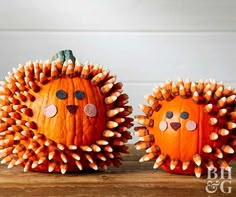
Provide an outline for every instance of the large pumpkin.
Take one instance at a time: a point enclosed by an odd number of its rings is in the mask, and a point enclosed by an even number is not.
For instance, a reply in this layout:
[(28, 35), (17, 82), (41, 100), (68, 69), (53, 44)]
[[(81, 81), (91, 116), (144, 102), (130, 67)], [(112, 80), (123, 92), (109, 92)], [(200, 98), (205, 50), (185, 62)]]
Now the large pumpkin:
[(62, 173), (76, 171), (91, 168), (95, 170), (99, 168), (105, 168), (110, 165), (119, 166), (121, 154), (126, 152), (127, 148), (124, 144), (131, 136), (128, 131), (132, 124), (132, 119), (127, 117), (132, 112), (132, 108), (126, 105), (128, 101), (128, 95), (122, 92), (122, 83), (116, 83), (116, 77), (110, 74), (108, 70), (104, 70), (100, 65), (95, 66), (91, 64), (82, 65), (75, 58), (70, 50), (66, 50), (58, 53), (52, 58), (52, 61), (44, 61), (28, 62), (25, 66), (21, 65), (11, 73), (2, 84), (0, 95), (0, 101), (1, 105), (0, 112), (1, 121), (0, 126), (0, 151), (1, 163), (8, 163), (9, 168), (20, 164), (24, 166), (24, 171), (30, 170), (48, 172), (60, 172)]
[(140, 162), (155, 159), (154, 169), (160, 166), (165, 170), (172, 173), (183, 174), (194, 174), (198, 177), (207, 172), (207, 168), (211, 169), (214, 167), (218, 168), (222, 167), (228, 170), (228, 164), (235, 154), (235, 143), (236, 113), (235, 109), (236, 99), (236, 93), (231, 88), (227, 88), (221, 83), (217, 83), (214, 81), (206, 81), (192, 82), (179, 80), (176, 84), (170, 81), (160, 87), (154, 87), (154, 95), (146, 95), (149, 105), (140, 105), (140, 107), (145, 114), (136, 116), (136, 122), (144, 126), (135, 127), (136, 135), (140, 137), (140, 141), (136, 143), (136, 148), (146, 150), (146, 154), (140, 159)]

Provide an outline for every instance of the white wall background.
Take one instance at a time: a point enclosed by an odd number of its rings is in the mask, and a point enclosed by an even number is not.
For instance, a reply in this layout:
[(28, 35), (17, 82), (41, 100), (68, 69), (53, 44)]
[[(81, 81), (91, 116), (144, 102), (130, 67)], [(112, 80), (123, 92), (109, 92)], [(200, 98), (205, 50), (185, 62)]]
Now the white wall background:
[[(231, 86), (236, 87), (236, 0), (230, 0), (118, 0), (9, 0), (0, 0), (0, 77), (1, 81), (10, 69), (20, 63), (25, 64), (26, 60), (47, 59), (56, 52), (62, 49), (72, 49), (76, 57), (83, 61), (89, 60), (95, 63), (100, 63), (109, 68), (113, 73), (118, 75), (118, 80), (123, 82), (125, 90), (130, 95), (130, 103), (134, 108), (134, 114), (140, 113), (138, 103), (145, 103), (143, 95), (152, 91), (152, 87), (168, 79), (176, 80), (180, 76), (184, 78), (188, 77), (193, 80), (212, 78), (222, 81)], [(133, 143), (138, 139), (134, 138), (129, 142)]]

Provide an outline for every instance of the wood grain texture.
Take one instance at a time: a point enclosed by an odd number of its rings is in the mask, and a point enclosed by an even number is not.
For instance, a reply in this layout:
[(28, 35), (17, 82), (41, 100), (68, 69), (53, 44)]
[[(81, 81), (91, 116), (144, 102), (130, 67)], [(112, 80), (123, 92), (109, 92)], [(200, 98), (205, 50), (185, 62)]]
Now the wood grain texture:
[(221, 1), (223, 0), (180, 0), (176, 1), (170, 0), (103, 0), (99, 1), (93, 0), (69, 0), (65, 1), (61, 0), (40, 0), (42, 1), (32, 0), (26, 3), (22, 0), (15, 1), (11, 0), (6, 1), (2, 0), (0, 8), (0, 30), (37, 30), (42, 31), (49, 30), (72, 31), (160, 31), (236, 31), (235, 15), (236, 3), (234, 0)]
[[(64, 175), (58, 174), (52, 174), (33, 172), (24, 173), (22, 167), (17, 167), (10, 170), (6, 166), (2, 165), (0, 167), (0, 196), (97, 196), (102, 197), (109, 196), (146, 196), (148, 197), (165, 196), (226, 196), (219, 189), (215, 194), (209, 195), (205, 190), (207, 182), (206, 176), (199, 179), (192, 176), (185, 176), (166, 173), (160, 169), (152, 170), (153, 162), (140, 163), (138, 162), (141, 152), (135, 151), (133, 145), (130, 148), (130, 154), (124, 157), (123, 165), (119, 168), (110, 168), (106, 171), (92, 172), (84, 172), (80, 174), (68, 174)], [(232, 193), (227, 195), (228, 196), (235, 196), (236, 192), (236, 165), (235, 161), (232, 165), (232, 175), (233, 179), (231, 181)]]

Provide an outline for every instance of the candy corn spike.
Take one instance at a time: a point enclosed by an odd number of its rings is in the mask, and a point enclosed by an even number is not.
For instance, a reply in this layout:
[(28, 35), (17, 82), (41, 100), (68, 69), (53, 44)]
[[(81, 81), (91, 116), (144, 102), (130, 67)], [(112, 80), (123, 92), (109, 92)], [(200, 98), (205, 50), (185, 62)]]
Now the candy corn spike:
[(194, 169), (195, 176), (198, 178), (200, 178), (201, 177), (202, 169), (202, 168), (198, 166), (197, 165)]
[(222, 97), (223, 93), (223, 86), (219, 86), (215, 92), (214, 94), (214, 98), (217, 100)]
[(219, 148), (215, 148), (215, 156), (220, 159), (223, 158), (223, 153), (222, 152)]
[(128, 100), (129, 98), (127, 94), (121, 94), (118, 98), (115, 103), (116, 106), (119, 107), (121, 106), (124, 107), (122, 106), (126, 107), (124, 105), (128, 103)]
[(68, 66), (68, 62), (66, 61), (64, 61), (61, 71), (62, 76), (63, 75), (66, 75), (67, 68)]
[(5, 111), (0, 111), (0, 117), (9, 117), (9, 113)]
[(26, 172), (29, 170), (32, 164), (31, 165), (31, 161), (30, 161), (26, 162), (26, 163), (24, 167), (23, 171)]
[(82, 145), (81, 144), (80, 149), (86, 152), (92, 152), (92, 148), (86, 145)]
[(182, 166), (182, 170), (187, 170), (190, 164), (190, 161), (188, 160), (184, 161), (183, 160)]
[(146, 148), (146, 153), (150, 153), (153, 152), (151, 153), (157, 152), (161, 149), (156, 145), (152, 145), (152, 146), (147, 149)]
[(28, 90), (27, 89), (25, 86), (26, 85), (23, 85), (20, 83), (19, 82), (15, 82), (15, 84), (20, 91)]
[(165, 90), (166, 89), (162, 89), (161, 92), (163, 96), (164, 99), (168, 101), (172, 100), (173, 98), (170, 92)]
[(72, 153), (72, 156), (75, 160), (80, 161), (81, 158), (80, 157), (77, 153)]
[(62, 152), (61, 154), (60, 152), (60, 157), (63, 162), (63, 163), (67, 163), (68, 161), (66, 155)]
[(224, 152), (230, 154), (234, 154), (235, 152), (233, 148), (231, 146), (227, 145), (223, 145), (221, 148)]
[(33, 138), (34, 134), (33, 131), (29, 130), (25, 130), (27, 129), (23, 130), (20, 132), (23, 136), (30, 138)]
[(7, 123), (0, 123), (0, 132), (5, 131), (6, 130), (8, 126), (7, 127)]
[(163, 154), (159, 155), (155, 162), (154, 166), (152, 167), (155, 169), (156, 169), (163, 164), (164, 160), (165, 161), (167, 157), (167, 155), (162, 153)]
[(236, 120), (236, 111), (234, 111), (230, 113), (230, 117), (232, 120)]
[(149, 106), (140, 104), (139, 107), (144, 113), (146, 115), (149, 117), (150, 116), (153, 114), (153, 109), (150, 107)]
[[(77, 76), (81, 75), (82, 69), (83, 69), (83, 65), (76, 59), (74, 70), (74, 74)], [(90, 75), (91, 73), (91, 77), (92, 76), (96, 75), (91, 71)]]
[(108, 129), (112, 129), (118, 127), (119, 124), (117, 122), (113, 121), (107, 121), (106, 125)]
[(38, 147), (35, 151), (35, 154), (38, 154), (42, 152), (42, 154), (45, 150), (45, 147), (43, 146)]
[(14, 160), (13, 158), (9, 163), (7, 167), (9, 169), (14, 167), (16, 162), (15, 158)]
[(208, 91), (204, 94), (204, 97), (207, 102), (209, 102), (212, 98), (212, 91), (210, 90)]
[(205, 84), (207, 85), (204, 87), (203, 93), (205, 94), (209, 91), (211, 91), (210, 86), (211, 88), (211, 84), (207, 83), (209, 84)]
[(33, 95), (26, 91), (23, 92), (23, 93), (27, 98), (28, 99), (32, 102), (36, 99), (35, 98)]
[(178, 159), (171, 159), (170, 164), (170, 170), (174, 170), (178, 164)]
[(141, 137), (144, 136), (148, 134), (148, 129), (147, 131), (146, 127), (136, 127), (135, 130), (135, 134), (134, 132), (135, 136)]
[(15, 163), (15, 165), (19, 165), (24, 162), (24, 159), (22, 158), (18, 158)]
[(231, 130), (236, 128), (236, 123), (234, 122), (229, 121), (228, 123), (227, 121), (227, 127), (230, 131)]
[(110, 104), (114, 103), (117, 99), (119, 95), (118, 96), (116, 95), (112, 95), (110, 96), (109, 96), (105, 98), (105, 102), (107, 105)]
[(112, 89), (113, 85), (112, 83), (108, 83), (108, 84), (103, 85), (100, 89), (103, 94), (106, 94)]
[(154, 120), (152, 119), (150, 119), (144, 116), (140, 115), (139, 116), (135, 116), (135, 122), (137, 122), (139, 124), (144, 125), (149, 127), (153, 127), (154, 123)]
[(184, 82), (183, 82), (182, 78), (179, 77), (177, 80), (177, 85), (180, 86), (180, 85), (184, 86)]
[(53, 150), (52, 151), (48, 153), (48, 159), (49, 161), (53, 159), (56, 154), (56, 152), (57, 151)]
[(114, 146), (123, 146), (124, 144), (125, 143), (120, 140), (116, 139), (113, 141)]
[(230, 95), (232, 96), (228, 96), (226, 99), (226, 103), (229, 104), (235, 103), (236, 102), (235, 98), (236, 100), (236, 95)]
[(60, 59), (57, 59), (55, 62), (56, 66), (59, 72), (60, 71), (61, 71), (63, 66), (62, 61), (61, 63)]
[(224, 88), (223, 92), (223, 96), (224, 95), (228, 96), (232, 94), (233, 92), (232, 88), (230, 86), (226, 88)]
[(171, 92), (173, 96), (175, 96), (179, 95), (179, 86), (178, 86), (174, 83), (172, 83)]
[(179, 88), (179, 95), (184, 98), (187, 96), (186, 90), (185, 89), (183, 85), (180, 85)]
[(197, 91), (197, 87), (195, 82), (191, 82), (191, 85), (190, 90), (192, 94), (196, 91)]
[(117, 107), (119, 108), (112, 109), (107, 111), (107, 117), (113, 117), (120, 113), (125, 111), (125, 108)]
[(72, 64), (69, 64), (66, 71), (66, 76), (71, 77), (75, 76), (74, 75), (74, 68)]
[(104, 140), (97, 140), (96, 143), (98, 145), (108, 145), (110, 143), (108, 141)]
[(67, 164), (60, 164), (60, 168), (61, 174), (65, 174), (68, 168)]
[(114, 122), (118, 123), (118, 125), (126, 121), (126, 120), (127, 119), (118, 117), (113, 119)]
[(230, 133), (229, 130), (222, 128), (223, 129), (219, 129), (218, 134), (222, 136), (225, 136), (229, 134)]
[(98, 170), (98, 167), (96, 163), (94, 162), (92, 163), (90, 163), (89, 166), (94, 170)]
[(110, 130), (104, 130), (103, 135), (105, 137), (113, 137), (114, 136), (114, 132)]
[(49, 81), (48, 80), (46, 76), (42, 71), (39, 76), (39, 80), (41, 84), (45, 84)]
[(196, 165), (199, 166), (201, 165), (201, 156), (199, 154), (195, 154), (193, 157), (193, 160)]
[(15, 146), (12, 152), (13, 154), (21, 152), (26, 150), (25, 146), (22, 144), (18, 144), (20, 145)]
[(36, 160), (34, 161), (33, 162), (31, 166), (32, 169), (36, 168), (38, 165), (38, 161)]
[(10, 83), (12, 84), (7, 84), (6, 88), (7, 87), (13, 94), (18, 90), (18, 87), (14, 84), (16, 83)]
[(92, 84), (97, 85), (102, 81), (102, 78), (103, 74), (102, 73), (98, 73), (98, 74), (94, 76), (91, 80)]
[(38, 165), (43, 164), (46, 160), (47, 162), (47, 160), (46, 156), (41, 156), (43, 157), (40, 157), (38, 161)]
[(7, 99), (11, 102), (10, 103), (15, 105), (20, 104), (20, 101), (18, 99), (11, 97), (10, 97)]
[(113, 148), (109, 145), (105, 145), (103, 149), (104, 151), (109, 152), (113, 152)]
[(27, 127), (31, 129), (37, 129), (37, 124), (35, 122), (31, 121), (30, 122), (26, 122), (25, 125)]
[(229, 164), (224, 160), (219, 160), (218, 162), (221, 168), (225, 169), (227, 171), (230, 169)]
[(218, 135), (217, 133), (213, 132), (210, 134), (210, 140), (215, 141), (213, 140), (217, 140), (219, 136)]
[(226, 97), (223, 97), (219, 99), (217, 103), (217, 104), (219, 108), (223, 108), (225, 106), (227, 98), (226, 100)]
[(59, 73), (56, 67), (56, 66), (55, 62), (52, 63), (51, 72), (51, 76), (53, 79), (57, 79), (59, 77)]
[(219, 110), (217, 115), (220, 117), (222, 117), (226, 115), (227, 115), (227, 109), (225, 108), (223, 108)]
[(197, 90), (200, 95), (203, 91), (204, 89), (204, 84), (203, 80), (200, 79), (198, 82), (197, 86)]
[(94, 152), (100, 152), (101, 150), (100, 146), (96, 145), (97, 144), (92, 144), (91, 147)]
[(24, 95), (18, 92), (15, 92), (15, 93), (17, 97), (18, 98), (22, 101), (24, 102), (27, 101), (27, 97)]
[(48, 172), (53, 172), (57, 164), (56, 162), (52, 161), (53, 162), (49, 162), (48, 168)]
[(16, 112), (10, 112), (9, 114), (11, 118), (17, 119), (20, 120), (22, 118), (20, 114)]
[(212, 151), (212, 149), (210, 145), (204, 145), (202, 149), (203, 152), (206, 153), (211, 153)]
[(209, 124), (213, 126), (217, 124), (218, 122), (217, 118), (211, 117), (209, 120)]
[(106, 157), (101, 153), (97, 153), (96, 156), (97, 158), (103, 161), (106, 161)]
[(94, 162), (92, 156), (89, 154), (85, 154), (85, 158), (91, 163), (93, 163)]
[(6, 125), (15, 125), (16, 121), (14, 119), (10, 118), (8, 118), (2, 117), (1, 120), (5, 122), (6, 123), (8, 124)]
[(150, 135), (147, 135), (139, 138), (140, 141), (145, 141), (150, 142), (154, 141), (154, 137), (151, 133)]
[(8, 105), (6, 106), (1, 106), (1, 109), (4, 111), (8, 112), (12, 112), (13, 110), (13, 106), (12, 105)]
[(81, 165), (80, 161), (77, 161), (76, 159), (75, 163), (79, 170), (82, 171), (83, 169), (82, 165)]
[(197, 91), (196, 90), (193, 94), (192, 98), (194, 102), (198, 103), (199, 99), (199, 95)]
[(214, 164), (212, 160), (210, 159), (209, 158), (206, 164), (206, 168), (207, 166), (208, 170), (212, 170), (214, 168)]
[(69, 150), (77, 150), (78, 147), (75, 145), (70, 145), (68, 146)]
[(105, 154), (107, 158), (114, 159), (115, 157), (113, 153), (111, 152), (106, 152)]
[(184, 83), (184, 87), (187, 93), (191, 91), (191, 83), (189, 79), (187, 78)]
[(151, 152), (146, 154), (139, 160), (140, 162), (149, 161), (153, 159), (156, 158), (157, 154), (156, 152)]
[(151, 145), (151, 143), (150, 142), (146, 142), (140, 141), (136, 143), (135, 142), (135, 146), (137, 150), (144, 150), (150, 147)]

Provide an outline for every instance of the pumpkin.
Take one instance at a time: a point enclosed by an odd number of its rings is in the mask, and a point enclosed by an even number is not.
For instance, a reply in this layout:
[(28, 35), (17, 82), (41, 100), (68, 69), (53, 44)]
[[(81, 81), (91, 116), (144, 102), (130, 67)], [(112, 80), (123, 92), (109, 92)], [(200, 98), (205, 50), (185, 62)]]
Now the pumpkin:
[(127, 105), (128, 101), (128, 95), (122, 92), (122, 83), (116, 81), (116, 77), (110, 74), (109, 70), (104, 70), (100, 64), (95, 66), (91, 63), (81, 64), (73, 55), (71, 50), (63, 50), (53, 56), (51, 60), (43, 61), (27, 62), (25, 66), (21, 65), (6, 77), (6, 81), (2, 81), (2, 86), (0, 90), (0, 115), (1, 119), (0, 126), (0, 156), (2, 164), (8, 163), (8, 168), (18, 165), (24, 166), (24, 171), (59, 172), (64, 173), (84, 170), (89, 169), (97, 170), (100, 168), (105, 170), (108, 166), (113, 165), (118, 167), (121, 163), (121, 153), (127, 153), (127, 147), (125, 143), (132, 138), (128, 130), (132, 125), (132, 118), (127, 117), (132, 111), (132, 107)]
[(144, 115), (137, 115), (134, 120), (142, 126), (135, 127), (135, 134), (139, 136), (139, 140), (136, 144), (136, 149), (141, 150), (146, 150), (146, 152), (139, 162), (155, 160), (154, 169), (160, 167), (171, 173), (190, 175), (195, 174), (198, 178), (208, 170), (223, 168), (229, 171), (229, 162), (235, 157), (236, 141), (235, 133), (236, 123), (236, 93), (231, 87), (227, 88), (222, 83), (218, 83), (214, 80), (210, 80), (193, 82), (187, 79), (186, 81), (179, 79), (176, 83), (168, 81), (160, 86), (156, 86), (153, 90), (153, 95), (145, 95), (148, 104), (140, 105), (140, 109), (143, 111)]

